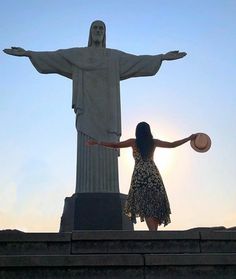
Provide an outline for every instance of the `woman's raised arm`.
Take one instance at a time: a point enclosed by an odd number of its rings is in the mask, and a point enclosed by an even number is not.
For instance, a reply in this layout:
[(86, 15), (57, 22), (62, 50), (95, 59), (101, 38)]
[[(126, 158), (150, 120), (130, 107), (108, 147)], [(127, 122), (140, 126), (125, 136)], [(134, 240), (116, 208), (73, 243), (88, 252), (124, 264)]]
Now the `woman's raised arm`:
[(194, 138), (198, 135), (196, 134), (192, 134), (192, 135), (183, 139), (178, 140), (173, 142), (162, 141), (158, 139), (154, 139), (154, 142), (156, 147), (169, 148), (174, 148), (179, 146), (191, 140), (196, 139)]

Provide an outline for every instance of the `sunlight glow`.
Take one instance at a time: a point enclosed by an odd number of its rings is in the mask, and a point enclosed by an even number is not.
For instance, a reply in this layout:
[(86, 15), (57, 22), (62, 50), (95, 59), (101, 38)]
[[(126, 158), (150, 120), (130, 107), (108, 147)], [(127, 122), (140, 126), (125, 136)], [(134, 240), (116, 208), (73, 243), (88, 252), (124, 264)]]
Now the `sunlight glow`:
[(155, 153), (154, 156), (154, 160), (161, 174), (165, 175), (169, 172), (171, 171), (171, 167), (173, 163), (173, 153), (171, 153), (171, 150), (162, 148), (157, 148)]

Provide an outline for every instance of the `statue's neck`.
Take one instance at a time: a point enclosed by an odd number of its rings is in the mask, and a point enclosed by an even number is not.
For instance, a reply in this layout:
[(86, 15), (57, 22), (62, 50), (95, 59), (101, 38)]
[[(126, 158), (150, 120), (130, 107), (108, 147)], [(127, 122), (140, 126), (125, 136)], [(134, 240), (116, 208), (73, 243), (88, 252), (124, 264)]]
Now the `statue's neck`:
[(102, 48), (103, 46), (102, 47), (102, 42), (92, 42), (92, 43), (91, 47), (98, 48)]

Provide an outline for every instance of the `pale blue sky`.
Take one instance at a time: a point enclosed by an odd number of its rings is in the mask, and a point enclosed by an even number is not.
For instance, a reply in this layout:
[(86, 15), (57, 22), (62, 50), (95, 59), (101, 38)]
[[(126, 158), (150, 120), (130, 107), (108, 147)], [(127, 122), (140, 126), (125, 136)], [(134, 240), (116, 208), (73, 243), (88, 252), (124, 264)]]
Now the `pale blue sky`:
[[(87, 45), (89, 26), (94, 19), (102, 19), (107, 25), (107, 47), (135, 54), (158, 54), (173, 50), (187, 51), (188, 55), (179, 61), (164, 62), (157, 76), (131, 79), (121, 82), (122, 117), (123, 139), (134, 136), (134, 130), (137, 123), (143, 120), (150, 123), (154, 136), (164, 140), (175, 140), (195, 132), (206, 132), (212, 138), (212, 147), (207, 153), (201, 154), (196, 152), (187, 144), (173, 150), (156, 150), (155, 160), (161, 171), (169, 197), (172, 210), (172, 223), (164, 229), (183, 229), (199, 226), (236, 226), (235, 149), (236, 123), (236, 98), (235, 94), (236, 4), (235, 0), (198, 0), (109, 1), (69, 0), (65, 1), (13, 0), (1, 4), (0, 28), (1, 32), (0, 43), (1, 49), (17, 46), (32, 50), (53, 50)], [(73, 194), (75, 188), (76, 132), (74, 126), (74, 114), (71, 108), (71, 80), (55, 75), (42, 75), (37, 72), (27, 58), (20, 58), (6, 55), (2, 52), (0, 56), (0, 173), (0, 229), (17, 228), (26, 231), (58, 231), (65, 197)], [(120, 160), (120, 191), (127, 194), (134, 163), (132, 157), (131, 150), (122, 150)], [(137, 225), (135, 229), (147, 229), (143, 223)]]

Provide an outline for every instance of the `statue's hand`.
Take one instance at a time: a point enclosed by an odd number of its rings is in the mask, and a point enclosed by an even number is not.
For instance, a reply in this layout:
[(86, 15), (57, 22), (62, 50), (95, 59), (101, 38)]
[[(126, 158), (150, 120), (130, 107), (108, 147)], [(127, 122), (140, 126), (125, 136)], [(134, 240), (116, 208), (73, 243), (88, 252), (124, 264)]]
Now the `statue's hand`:
[(170, 51), (163, 55), (163, 60), (174, 60), (182, 58), (188, 54), (185, 52), (174, 51)]
[(27, 51), (22, 48), (18, 47), (12, 47), (9, 49), (4, 49), (3, 51), (7, 54), (15, 56), (27, 56)]

